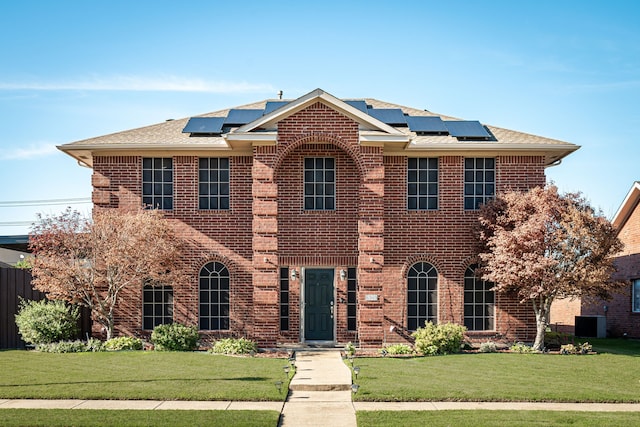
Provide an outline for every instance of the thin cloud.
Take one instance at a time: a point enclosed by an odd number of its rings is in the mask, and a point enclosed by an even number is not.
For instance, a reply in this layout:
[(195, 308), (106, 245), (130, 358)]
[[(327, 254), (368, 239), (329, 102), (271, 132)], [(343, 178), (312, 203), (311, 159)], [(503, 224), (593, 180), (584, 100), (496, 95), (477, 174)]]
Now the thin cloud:
[(35, 145), (27, 147), (17, 147), (0, 150), (0, 160), (26, 160), (35, 158), (48, 156), (58, 152), (55, 145), (56, 144), (45, 144)]
[(0, 90), (23, 90), (46, 91), (145, 91), (168, 92), (193, 92), (226, 94), (239, 93), (253, 93), (274, 92), (275, 88), (271, 84), (224, 81), (209, 81), (201, 79), (189, 79), (170, 76), (166, 77), (154, 77), (148, 78), (137, 76), (115, 76), (106, 78), (96, 77), (71, 81), (61, 81), (41, 82), (37, 81), (27, 82), (0, 82)]

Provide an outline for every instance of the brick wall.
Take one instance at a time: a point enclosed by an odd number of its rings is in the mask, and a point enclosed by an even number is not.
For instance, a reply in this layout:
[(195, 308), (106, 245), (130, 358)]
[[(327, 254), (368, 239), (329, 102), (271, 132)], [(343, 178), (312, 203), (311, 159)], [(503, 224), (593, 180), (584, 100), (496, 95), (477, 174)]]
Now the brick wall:
[[(231, 209), (227, 211), (201, 211), (197, 209), (198, 158), (193, 156), (174, 156), (174, 209), (165, 214), (189, 244), (184, 258), (192, 277), (191, 283), (174, 291), (174, 321), (196, 325), (198, 318), (198, 271), (208, 261), (221, 261), (231, 273), (231, 331), (207, 334), (211, 337), (228, 335), (252, 337), (262, 345), (299, 341), (301, 336), (301, 280), (290, 280), (290, 327), (288, 331), (279, 331), (279, 268), (284, 266), (300, 271), (305, 267), (334, 268), (336, 291), (336, 338), (337, 342), (358, 341), (361, 345), (375, 347), (387, 342), (400, 342), (406, 339), (406, 273), (412, 264), (419, 261), (431, 262), (438, 270), (439, 322), (463, 322), (463, 279), (466, 268), (476, 261), (472, 229), (478, 212), (463, 210), (463, 156), (444, 156), (439, 158), (439, 210), (416, 212), (406, 210), (406, 156), (385, 156), (382, 146), (360, 146), (358, 124), (321, 103), (317, 103), (278, 122), (278, 142), (276, 146), (255, 146), (251, 157), (231, 157)], [(95, 157), (93, 179), (95, 209), (111, 208), (134, 209), (141, 205), (141, 158), (136, 156), (120, 157)], [(303, 159), (307, 156), (330, 156), (336, 159), (336, 209), (331, 211), (304, 211), (303, 206)], [(509, 339), (532, 340), (536, 332), (532, 307), (518, 303), (512, 296), (500, 294), (497, 298), (496, 331), (471, 334), (476, 339), (500, 336)], [(496, 158), (498, 190), (523, 189), (545, 184), (543, 157), (504, 156)], [(124, 294), (117, 314), (117, 332), (123, 334), (141, 334), (141, 289), (131, 289)], [(346, 307), (347, 282), (339, 278), (339, 270), (356, 266), (358, 279), (358, 332), (347, 331)]]

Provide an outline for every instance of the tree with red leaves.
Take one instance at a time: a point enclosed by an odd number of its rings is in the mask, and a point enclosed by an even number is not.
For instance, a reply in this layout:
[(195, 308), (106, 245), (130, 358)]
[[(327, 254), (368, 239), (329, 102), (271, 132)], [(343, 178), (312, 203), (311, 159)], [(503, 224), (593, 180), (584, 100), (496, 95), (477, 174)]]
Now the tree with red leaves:
[(525, 192), (513, 191), (498, 195), (494, 200), (483, 206), (480, 212), (478, 237), (482, 248), (480, 253), (483, 280), (494, 282), (496, 292), (515, 292), (522, 303), (531, 302), (536, 317), (537, 331), (533, 349), (544, 350), (544, 334), (549, 322), (549, 315), (552, 302), (557, 298), (574, 298), (593, 295), (606, 298), (611, 290), (623, 284), (611, 281), (611, 275), (614, 270), (613, 256), (623, 248), (611, 224), (600, 212), (596, 212), (580, 193), (559, 194), (556, 186), (550, 185), (544, 188), (537, 187)]
[(86, 306), (91, 309), (93, 319), (105, 328), (107, 339), (112, 338), (114, 327), (114, 312), (122, 290), (129, 287), (142, 287), (144, 283), (162, 283), (175, 285), (185, 279), (181, 267), (181, 244), (167, 220), (157, 210), (142, 210), (135, 212), (124, 212), (116, 210), (102, 210), (95, 213), (93, 221), (68, 208), (60, 215), (47, 217), (39, 216), (31, 231), (29, 245), (34, 254), (32, 262), (33, 281), (35, 288), (47, 294), (49, 298)]

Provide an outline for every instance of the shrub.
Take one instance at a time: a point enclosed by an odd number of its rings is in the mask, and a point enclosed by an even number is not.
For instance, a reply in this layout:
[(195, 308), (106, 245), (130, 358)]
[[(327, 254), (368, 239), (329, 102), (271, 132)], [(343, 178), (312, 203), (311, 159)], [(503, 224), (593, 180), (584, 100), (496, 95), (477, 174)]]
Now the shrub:
[(151, 337), (151, 341), (154, 345), (156, 350), (163, 351), (192, 351), (197, 348), (199, 336), (197, 329), (193, 326), (187, 326), (177, 323), (159, 325), (154, 328)]
[(493, 353), (497, 352), (497, 347), (496, 343), (491, 341), (481, 343), (479, 348), (479, 352), (484, 353)]
[(104, 344), (105, 349), (110, 351), (129, 350), (142, 350), (143, 346), (143, 341), (139, 338), (124, 336), (108, 339)]
[(101, 352), (106, 350), (105, 346), (105, 342), (102, 341), (96, 338), (89, 338), (86, 345), (87, 347), (87, 351), (90, 352)]
[(457, 324), (449, 323), (437, 325), (427, 321), (424, 328), (419, 328), (411, 334), (415, 339), (415, 346), (416, 350), (424, 355), (428, 355), (447, 354), (459, 352), (464, 338), (465, 327)]
[(414, 353), (414, 349), (409, 345), (403, 343), (394, 344), (388, 345), (381, 349), (380, 353), (384, 354), (395, 355), (405, 355)]
[(243, 338), (225, 338), (216, 341), (210, 350), (211, 353), (222, 354), (249, 354), (257, 352), (257, 346), (255, 342), (251, 340)]
[(85, 352), (90, 351), (89, 348), (85, 342), (78, 340), (73, 341), (61, 341), (49, 343), (44, 343), (36, 345), (36, 350), (41, 352), (52, 353), (72, 353)]
[(41, 344), (72, 339), (78, 334), (78, 325), (79, 311), (78, 307), (70, 307), (62, 301), (49, 301), (45, 300), (37, 301), (29, 301), (22, 299), (20, 303), (20, 309), (15, 319), (20, 334), (25, 342), (32, 344)]
[(511, 353), (512, 352), (519, 353), (532, 353), (536, 352), (532, 347), (525, 344), (521, 342), (516, 342), (518, 343), (514, 343), (510, 348)]

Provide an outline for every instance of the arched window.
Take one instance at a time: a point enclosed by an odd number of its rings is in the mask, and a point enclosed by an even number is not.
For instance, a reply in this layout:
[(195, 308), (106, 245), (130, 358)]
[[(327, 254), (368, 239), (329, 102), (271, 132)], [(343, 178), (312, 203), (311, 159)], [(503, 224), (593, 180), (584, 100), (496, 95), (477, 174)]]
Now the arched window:
[(216, 262), (209, 262), (201, 268), (199, 275), (199, 330), (229, 330), (229, 297), (230, 281), (228, 269), (222, 263)]
[(434, 266), (426, 262), (418, 262), (409, 269), (407, 281), (407, 329), (414, 330), (425, 325), (427, 321), (437, 322), (437, 280), (438, 273)]
[(469, 331), (477, 331), (494, 330), (495, 326), (495, 292), (491, 290), (494, 286), (494, 283), (481, 280), (475, 273), (477, 266), (473, 265), (466, 269), (464, 280), (464, 324)]

